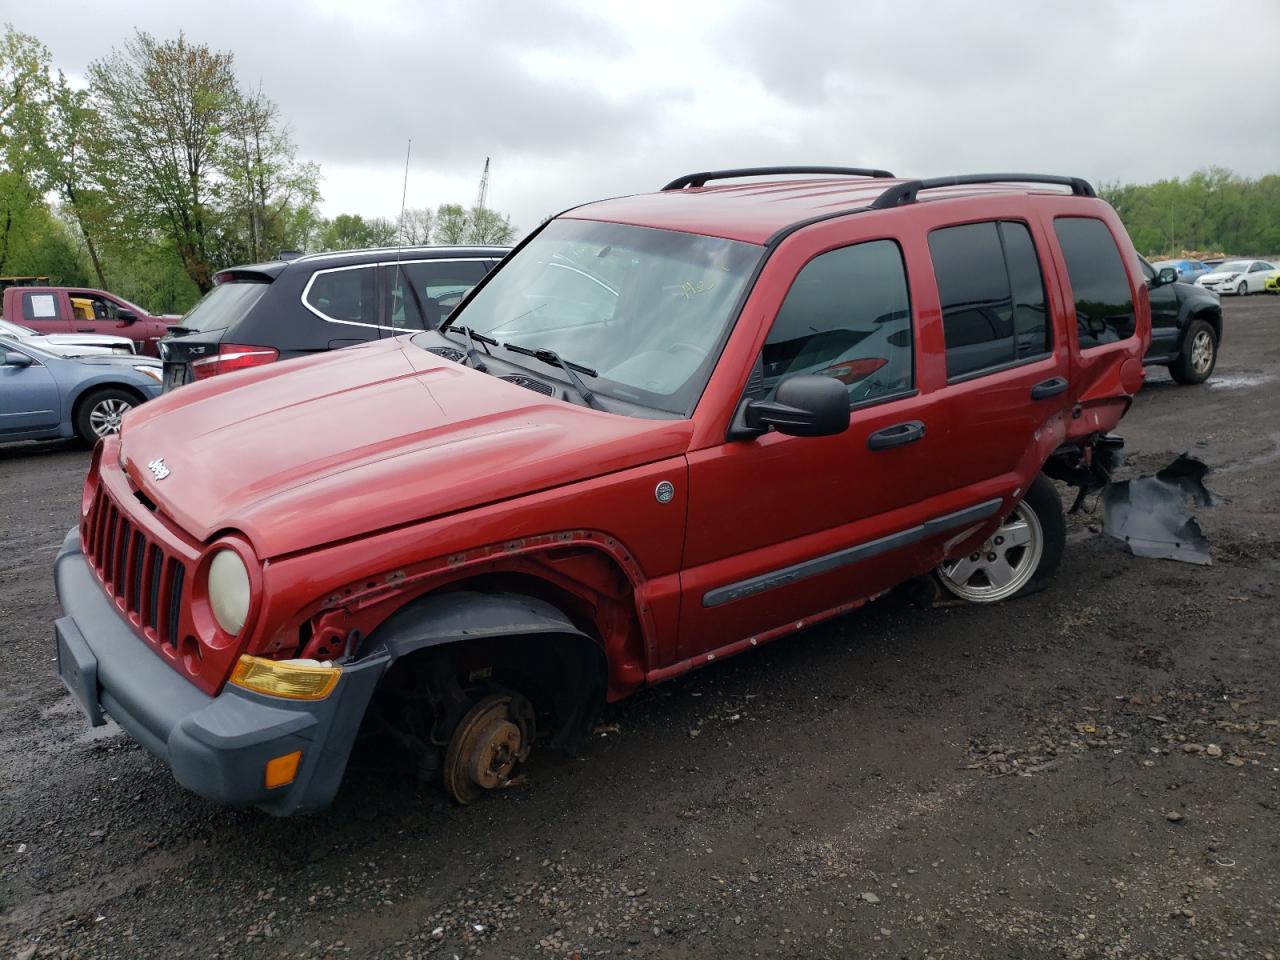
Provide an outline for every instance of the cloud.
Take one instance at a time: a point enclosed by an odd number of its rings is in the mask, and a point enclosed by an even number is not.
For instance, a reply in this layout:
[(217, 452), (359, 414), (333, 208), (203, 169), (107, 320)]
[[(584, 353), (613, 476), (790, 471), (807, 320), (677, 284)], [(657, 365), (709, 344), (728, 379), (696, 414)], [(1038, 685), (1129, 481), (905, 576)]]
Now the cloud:
[(1280, 4), (1267, 0), (1234, 4), (1229, 15), (1198, 2), (1123, 3), (865, 2), (687, 0), (434, 3), (277, 0), (269, 4), (235, 1), (197, 8), (121, 0), (106, 10), (98, 3), (25, 5), (14, 26), (47, 42), (57, 64), (75, 75), (138, 27), (164, 37), (184, 29), (191, 40), (234, 52), (240, 77), (278, 101), (303, 157), (322, 164), (326, 211), (392, 215), (398, 210), (405, 142), (414, 138), (408, 203), (472, 202), (485, 156), (493, 156), (492, 201), (526, 228), (565, 207), (594, 198), (650, 190), (691, 169), (792, 162), (877, 165), (914, 175), (1018, 169), (1137, 181), (1184, 175), (1211, 164), (1254, 176), (1275, 171), (1280, 132), (1269, 105), (1278, 86), (1273, 44), (1280, 33)]

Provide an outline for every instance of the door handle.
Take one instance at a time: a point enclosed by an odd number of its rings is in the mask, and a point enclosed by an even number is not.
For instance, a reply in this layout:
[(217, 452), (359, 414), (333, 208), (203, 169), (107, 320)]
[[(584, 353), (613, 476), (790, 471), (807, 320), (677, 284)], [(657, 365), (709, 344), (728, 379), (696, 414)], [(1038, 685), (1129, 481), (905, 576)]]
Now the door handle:
[(1045, 399), (1062, 394), (1068, 389), (1068, 381), (1062, 377), (1055, 377), (1036, 384), (1031, 390), (1031, 400), (1036, 401)]
[(925, 434), (925, 425), (920, 420), (912, 420), (878, 430), (868, 436), (867, 445), (870, 450), (882, 450), (901, 446), (914, 442), (923, 438)]

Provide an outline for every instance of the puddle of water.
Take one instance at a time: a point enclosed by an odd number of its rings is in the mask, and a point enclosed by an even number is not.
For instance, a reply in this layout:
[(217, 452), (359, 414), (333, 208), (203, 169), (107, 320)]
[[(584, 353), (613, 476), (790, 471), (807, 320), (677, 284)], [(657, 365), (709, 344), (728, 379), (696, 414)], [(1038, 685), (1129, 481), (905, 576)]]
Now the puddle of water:
[(1258, 386), (1269, 382), (1275, 379), (1273, 375), (1267, 374), (1228, 374), (1226, 375), (1216, 375), (1210, 378), (1206, 385), (1213, 389), (1245, 389)]

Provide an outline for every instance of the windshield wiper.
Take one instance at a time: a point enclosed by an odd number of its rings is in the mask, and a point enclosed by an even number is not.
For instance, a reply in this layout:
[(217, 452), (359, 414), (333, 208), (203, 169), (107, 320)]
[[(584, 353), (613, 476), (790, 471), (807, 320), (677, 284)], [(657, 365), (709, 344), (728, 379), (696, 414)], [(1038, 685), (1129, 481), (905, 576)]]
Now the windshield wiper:
[(488, 352), (487, 345), (499, 345), (499, 341), (471, 330), (469, 326), (461, 325), (453, 329), (459, 330), (466, 337), (467, 345), (467, 357), (474, 369), (480, 372), (487, 372), (487, 366), (480, 357), (475, 347), (475, 341), (486, 345), (486, 352)]
[(516, 344), (506, 343), (501, 345), (506, 349), (519, 354), (532, 357), (550, 365), (558, 366), (566, 375), (587, 405), (598, 410), (604, 409), (575, 371), (579, 371), (594, 378), (599, 375), (594, 369), (564, 360), (556, 351), (546, 348), (529, 348)]

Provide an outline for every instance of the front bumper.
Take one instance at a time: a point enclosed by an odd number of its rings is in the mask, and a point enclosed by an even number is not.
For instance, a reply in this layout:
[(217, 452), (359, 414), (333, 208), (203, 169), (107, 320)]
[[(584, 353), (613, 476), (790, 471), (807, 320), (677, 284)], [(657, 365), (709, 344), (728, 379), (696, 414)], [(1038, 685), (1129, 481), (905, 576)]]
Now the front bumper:
[[(322, 701), (298, 701), (267, 696), (229, 684), (214, 698), (202, 693), (153, 653), (125, 622), (97, 580), (82, 553), (77, 529), (66, 536), (55, 562), (55, 588), (65, 616), (54, 623), (59, 675), (94, 726), (104, 724), (104, 712), (152, 753), (166, 761), (180, 784), (211, 800), (230, 805), (254, 805), (277, 815), (324, 807), (331, 801), (340, 783), (353, 742), (376, 684), (387, 666), (387, 657), (373, 657), (345, 667), (334, 691)], [(296, 778), (291, 784), (268, 790), (265, 784), (265, 766), (270, 759), (298, 750), (303, 751)]]

